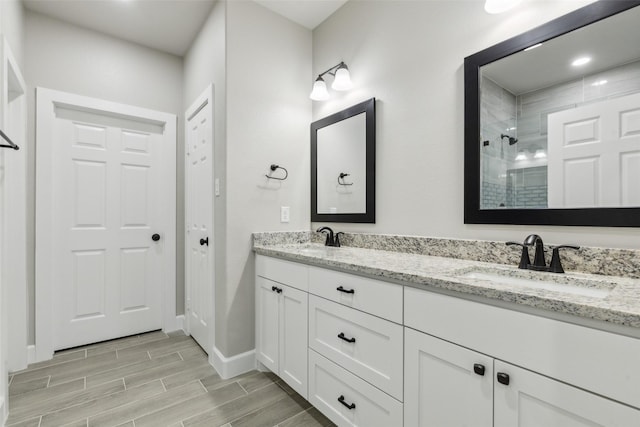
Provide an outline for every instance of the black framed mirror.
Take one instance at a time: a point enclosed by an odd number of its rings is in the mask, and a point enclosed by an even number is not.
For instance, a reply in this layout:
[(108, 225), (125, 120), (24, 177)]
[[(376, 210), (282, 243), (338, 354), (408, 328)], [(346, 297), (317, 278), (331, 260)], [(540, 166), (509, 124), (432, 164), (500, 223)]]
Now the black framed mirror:
[(375, 97), (312, 123), (311, 128), (311, 222), (375, 223), (375, 148), (376, 142)]
[(640, 42), (640, 1), (609, 1), (593, 3), (541, 26), (465, 58), (464, 68), (465, 88), (465, 199), (464, 222), (468, 224), (513, 224), (640, 227)]

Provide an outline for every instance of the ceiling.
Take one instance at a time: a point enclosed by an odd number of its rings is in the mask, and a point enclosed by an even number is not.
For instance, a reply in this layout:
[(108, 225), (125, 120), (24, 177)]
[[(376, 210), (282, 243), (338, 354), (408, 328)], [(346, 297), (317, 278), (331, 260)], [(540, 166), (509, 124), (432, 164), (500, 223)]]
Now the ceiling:
[[(22, 0), (27, 9), (76, 25), (176, 55), (183, 56), (199, 32), (216, 0)], [(287, 18), (312, 30), (348, 0), (254, 0), (258, 3)]]
[[(637, 7), (627, 11), (543, 43), (541, 46), (529, 51), (522, 51), (482, 67), (482, 74), (516, 95), (570, 81), (607, 70), (620, 65), (636, 61), (640, 58), (640, 7)], [(588, 56), (592, 58), (591, 62), (581, 67), (571, 67), (571, 61), (582, 56)]]

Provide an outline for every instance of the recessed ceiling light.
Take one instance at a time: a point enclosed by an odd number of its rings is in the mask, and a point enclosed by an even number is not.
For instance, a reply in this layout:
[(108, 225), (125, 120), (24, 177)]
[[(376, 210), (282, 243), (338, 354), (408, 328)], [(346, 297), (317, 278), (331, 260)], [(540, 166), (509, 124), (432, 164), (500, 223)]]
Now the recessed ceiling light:
[(603, 79), (604, 80), (595, 81), (597, 82), (592, 83), (592, 86), (600, 86), (604, 85), (608, 83), (608, 81)]
[(540, 43), (533, 45), (523, 50), (525, 51), (529, 51), (541, 46), (542, 44), (543, 43)]
[(581, 57), (576, 59), (570, 64), (573, 66), (581, 66), (586, 64), (590, 62), (592, 58), (588, 57)]

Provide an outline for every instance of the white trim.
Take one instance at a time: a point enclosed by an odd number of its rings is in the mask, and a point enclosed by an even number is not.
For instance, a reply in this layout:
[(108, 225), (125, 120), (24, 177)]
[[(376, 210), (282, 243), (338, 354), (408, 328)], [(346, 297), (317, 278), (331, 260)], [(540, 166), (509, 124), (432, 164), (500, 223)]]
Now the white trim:
[[(36, 320), (36, 362), (53, 358), (54, 346), (52, 332), (53, 316), (52, 297), (53, 287), (51, 281), (52, 264), (50, 255), (53, 251), (53, 224), (51, 212), (54, 206), (51, 188), (53, 175), (52, 160), (53, 151), (49, 140), (54, 125), (55, 115), (54, 109), (57, 104), (76, 106), (84, 110), (95, 110), (119, 116), (126, 115), (162, 123), (166, 134), (173, 135), (175, 141), (177, 122), (176, 115), (109, 101), (38, 87), (36, 91), (36, 277), (36, 302), (35, 306)], [(167, 259), (174, 261), (166, 264), (162, 275), (163, 279), (162, 330), (176, 330), (176, 282), (175, 278), (176, 240), (176, 209), (167, 209), (167, 217), (162, 227), (163, 241)], [(175, 207), (176, 185), (176, 168), (175, 155), (164, 155), (161, 160), (163, 176), (167, 177), (164, 192), (172, 196), (171, 205)]]
[[(176, 328), (175, 330), (180, 330), (185, 331), (185, 315), (178, 315), (177, 317), (176, 315), (176, 320), (175, 324)], [(167, 332), (171, 332), (169, 331), (164, 331)]]
[(5, 260), (2, 274), (8, 303), (5, 307), (7, 311), (6, 315), (13, 325), (8, 331), (7, 343), (8, 349), (6, 361), (9, 371), (17, 371), (27, 368), (27, 355), (26, 351), (28, 330), (27, 263), (27, 224), (26, 220), (27, 210), (26, 188), (27, 172), (27, 146), (26, 142), (27, 128), (27, 115), (26, 84), (6, 38), (2, 37), (2, 91), (3, 129), (19, 146), (21, 150), (5, 153), (5, 178), (4, 197), (5, 207), (12, 207), (4, 211), (4, 248)]
[[(210, 129), (211, 133), (212, 149), (211, 166), (212, 164), (212, 180), (215, 176), (215, 138), (214, 107), (214, 88), (213, 84), (209, 84), (205, 90), (200, 94), (185, 112), (184, 137), (185, 145), (187, 140), (187, 131), (190, 119), (207, 105), (211, 106), (208, 119), (211, 125)], [(209, 325), (209, 341), (210, 349), (206, 349), (209, 354), (215, 353), (215, 319), (216, 315), (215, 310), (216, 305), (215, 256), (216, 239), (215, 226), (215, 211), (216, 199), (213, 193), (211, 194), (212, 202), (212, 212), (210, 236), (211, 245), (210, 246), (211, 274), (210, 281), (212, 289), (211, 295), (212, 297), (211, 304), (212, 316)], [(185, 219), (184, 250), (184, 268), (185, 302), (184, 329), (186, 333), (190, 335), (190, 320), (189, 311), (190, 307), (189, 302), (190, 293), (189, 284), (189, 267), (190, 263), (189, 250), (189, 235), (187, 231), (186, 222), (188, 217), (189, 195), (191, 192), (185, 188), (185, 192), (184, 215)], [(186, 154), (187, 150), (185, 146), (184, 166), (185, 174), (185, 185), (189, 184), (189, 163)]]
[(36, 362), (36, 349), (35, 345), (28, 345), (27, 348), (27, 363), (28, 365)]
[(209, 357), (209, 362), (214, 368), (222, 379), (228, 379), (253, 370), (256, 368), (255, 350), (253, 350), (230, 357), (226, 357), (214, 346), (212, 353)]

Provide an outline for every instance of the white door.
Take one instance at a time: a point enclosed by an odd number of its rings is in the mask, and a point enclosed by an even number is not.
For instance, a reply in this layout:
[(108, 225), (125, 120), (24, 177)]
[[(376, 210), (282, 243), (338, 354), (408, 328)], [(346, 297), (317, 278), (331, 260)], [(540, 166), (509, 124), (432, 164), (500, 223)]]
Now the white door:
[(279, 337), (279, 296), (278, 289), (283, 286), (278, 283), (256, 276), (256, 326), (255, 330), (256, 348), (256, 359), (263, 364), (271, 371), (275, 373), (279, 373), (279, 354), (280, 350)]
[(404, 411), (405, 425), (416, 427), (493, 427), (493, 359), (489, 357), (405, 327), (405, 398)]
[[(46, 219), (51, 221), (49, 253), (42, 253), (46, 248), (38, 248), (37, 262), (44, 262), (44, 255), (50, 258), (53, 350), (61, 349), (163, 328), (163, 304), (168, 304), (163, 281), (172, 280), (175, 293), (175, 237), (175, 141), (175, 116), (52, 91), (38, 89), (38, 151), (45, 147), (50, 148), (50, 211), (39, 205), (36, 212), (41, 221), (37, 230), (38, 242)], [(45, 159), (39, 158), (38, 173), (45, 168)], [(45, 184), (39, 181), (38, 192), (46, 191)]]
[(308, 293), (288, 286), (278, 284), (280, 299), (279, 322), (279, 376), (286, 382), (299, 394), (306, 399), (307, 398), (308, 372), (307, 356), (308, 346)]
[(627, 207), (640, 205), (640, 123), (640, 94), (635, 94), (550, 114), (548, 120), (548, 192), (550, 208)]
[(509, 364), (495, 360), (495, 372), (509, 375), (508, 385), (496, 382), (494, 406), (495, 427), (625, 427), (640, 426), (640, 411), (602, 397)]
[(207, 353), (211, 354), (213, 346), (214, 269), (213, 202), (213, 95), (211, 85), (186, 112), (186, 158), (185, 162), (186, 174), (186, 256), (185, 263), (187, 300), (186, 307), (189, 333)]

